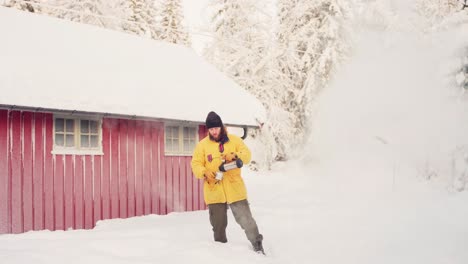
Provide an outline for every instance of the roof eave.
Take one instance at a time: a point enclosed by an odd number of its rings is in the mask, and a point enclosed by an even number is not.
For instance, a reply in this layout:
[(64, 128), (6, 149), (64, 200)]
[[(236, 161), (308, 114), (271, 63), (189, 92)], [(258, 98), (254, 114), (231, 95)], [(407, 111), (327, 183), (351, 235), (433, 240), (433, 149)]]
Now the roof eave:
[[(59, 113), (74, 115), (79, 115), (100, 116), (104, 118), (129, 119), (165, 122), (171, 122), (175, 121), (195, 125), (204, 125), (206, 121), (200, 120), (200, 121), (165, 118), (158, 117), (144, 116), (125, 114), (112, 113), (96, 112), (85, 111), (79, 110), (75, 110), (59, 109), (39, 107), (23, 106), (14, 105), (0, 104), (0, 109), (4, 109), (12, 111), (14, 110), (36, 112)], [(243, 128), (258, 128), (260, 125), (225, 123), (226, 126), (236, 127)]]

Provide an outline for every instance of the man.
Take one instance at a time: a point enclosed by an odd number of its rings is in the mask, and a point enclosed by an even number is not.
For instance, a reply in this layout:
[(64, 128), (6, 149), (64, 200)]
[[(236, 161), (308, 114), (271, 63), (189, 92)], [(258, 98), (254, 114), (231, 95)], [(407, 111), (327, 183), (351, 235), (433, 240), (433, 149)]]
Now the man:
[(226, 232), (227, 222), (227, 213), (228, 205), (231, 209), (236, 221), (245, 232), (246, 236), (253, 246), (254, 251), (264, 254), (262, 243), (263, 237), (259, 232), (257, 225), (252, 216), (247, 199), (247, 193), (244, 182), (241, 176), (241, 169), (237, 168), (224, 172), (222, 179), (216, 179), (216, 173), (223, 162), (228, 163), (239, 159), (244, 163), (250, 162), (251, 157), (251, 153), (240, 137), (230, 134), (228, 134), (219, 115), (214, 112), (210, 112), (206, 119), (206, 126), (208, 130), (208, 136), (201, 140), (197, 145), (194, 151), (191, 163), (192, 168), (195, 178), (204, 179), (204, 196), (205, 202), (208, 206), (210, 222), (213, 228), (214, 240), (223, 243), (227, 242)]

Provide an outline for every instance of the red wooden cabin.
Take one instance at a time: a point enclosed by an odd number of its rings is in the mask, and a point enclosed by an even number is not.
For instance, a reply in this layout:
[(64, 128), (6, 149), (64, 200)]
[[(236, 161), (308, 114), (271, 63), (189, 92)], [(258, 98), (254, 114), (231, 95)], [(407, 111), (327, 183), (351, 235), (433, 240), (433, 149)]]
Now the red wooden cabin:
[[(32, 230), (92, 229), (99, 220), (205, 209), (202, 193), (202, 183), (193, 177), (190, 166), (191, 153), (197, 141), (207, 135), (203, 125), (207, 113), (212, 110), (219, 112), (227, 125), (242, 126), (256, 126), (255, 115), (262, 108), (260, 103), (188, 48), (149, 40), (126, 34), (6, 8), (0, 7), (0, 136), (0, 233), (19, 233)], [(230, 100), (242, 103), (234, 105)]]
[[(16, 109), (0, 109), (0, 200), (0, 233), (20, 233), (25, 231), (46, 229), (57, 230), (92, 228), (98, 220), (114, 218), (124, 218), (143, 215), (198, 210), (205, 209), (201, 188), (201, 182), (194, 179), (190, 166), (190, 150), (198, 138), (206, 135), (203, 126), (192, 125), (188, 126), (167, 125), (160, 121), (92, 116), (68, 115), (62, 112), (56, 113)], [(186, 153), (176, 150), (168, 152), (166, 142), (175, 148), (179, 143), (179, 128), (189, 136), (183, 138), (188, 144)]]

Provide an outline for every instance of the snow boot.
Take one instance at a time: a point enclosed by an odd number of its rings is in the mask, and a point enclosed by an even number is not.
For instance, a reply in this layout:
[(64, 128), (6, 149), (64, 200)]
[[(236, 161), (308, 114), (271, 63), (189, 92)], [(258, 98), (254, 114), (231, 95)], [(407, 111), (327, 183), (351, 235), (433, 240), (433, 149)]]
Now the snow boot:
[(254, 251), (257, 253), (265, 255), (265, 254), (262, 243), (263, 237), (261, 234), (259, 236), (258, 234), (256, 241), (252, 244), (253, 246)]
[(257, 253), (265, 255), (265, 253), (262, 245), (262, 241), (258, 241), (254, 243), (254, 251)]

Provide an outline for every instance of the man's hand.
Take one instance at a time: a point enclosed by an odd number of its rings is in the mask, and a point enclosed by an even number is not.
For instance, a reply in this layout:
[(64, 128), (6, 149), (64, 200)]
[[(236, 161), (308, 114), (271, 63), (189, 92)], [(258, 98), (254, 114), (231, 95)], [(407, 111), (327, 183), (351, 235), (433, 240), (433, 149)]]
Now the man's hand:
[(206, 170), (204, 174), (204, 177), (205, 179), (210, 185), (215, 184), (219, 181), (215, 179), (216, 175), (216, 173), (208, 170)]
[(224, 155), (223, 153), (222, 158), (228, 163), (232, 161), (237, 159), (238, 157), (236, 156), (238, 155), (233, 152), (225, 154)]

